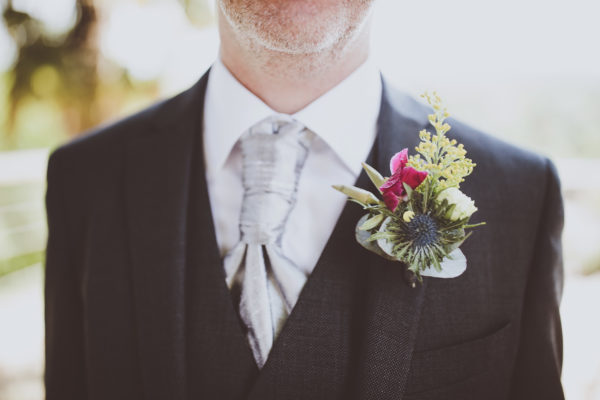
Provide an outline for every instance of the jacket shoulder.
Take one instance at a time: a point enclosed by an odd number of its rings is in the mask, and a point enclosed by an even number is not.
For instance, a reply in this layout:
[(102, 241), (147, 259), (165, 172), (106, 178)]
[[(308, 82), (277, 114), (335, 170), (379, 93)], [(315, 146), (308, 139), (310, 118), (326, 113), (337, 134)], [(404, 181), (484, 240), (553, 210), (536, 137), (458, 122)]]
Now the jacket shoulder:
[[(554, 163), (546, 156), (511, 143), (453, 117), (446, 119), (451, 128), (447, 136), (464, 145), (467, 152), (466, 157), (472, 159), (476, 166), (471, 174), (461, 186), (465, 193), (485, 200), (499, 210), (518, 209), (529, 215), (537, 215), (548, 196), (560, 196), (560, 180)], [(428, 121), (428, 115), (433, 113), (433, 108), (405, 93), (384, 84), (384, 98), (387, 104), (403, 117), (400, 121), (409, 120), (409, 124), (403, 123), (411, 131), (407, 132), (397, 131), (399, 135), (416, 135), (411, 141), (416, 144), (418, 140), (418, 130), (425, 129), (433, 133), (434, 129)], [(415, 149), (408, 149), (412, 154)]]
[(100, 158), (104, 160), (109, 160), (120, 153), (128, 141), (139, 139), (155, 130), (162, 128), (177, 120), (181, 111), (181, 105), (185, 100), (189, 90), (169, 98), (158, 102), (140, 111), (112, 122), (98, 126), (60, 145), (51, 151), (49, 161), (59, 157), (63, 163), (78, 166), (82, 163), (89, 164), (92, 160)]
[(480, 164), (485, 164), (491, 167), (499, 168), (503, 171), (508, 171), (516, 169), (544, 169), (550, 160), (545, 156), (539, 153), (506, 141), (487, 132), (476, 128), (460, 120), (449, 118), (447, 122), (453, 127), (447, 136), (456, 139), (459, 143), (463, 143), (465, 147), (473, 157), (477, 158)]
[[(462, 143), (467, 151), (467, 157), (472, 158), (477, 165), (476, 170), (488, 172), (498, 175), (504, 175), (519, 171), (519, 175), (534, 176), (538, 177), (547, 173), (547, 167), (554, 171), (555, 167), (550, 159), (541, 154), (509, 142), (471, 125), (460, 119), (450, 117), (445, 121), (451, 126), (451, 130), (446, 134), (449, 138), (456, 139), (458, 143)], [(434, 128), (428, 123), (428, 115), (433, 113), (433, 109), (428, 105), (403, 92), (389, 86), (385, 85), (385, 94), (392, 107), (408, 118), (414, 121), (417, 125), (425, 128), (434, 133)]]

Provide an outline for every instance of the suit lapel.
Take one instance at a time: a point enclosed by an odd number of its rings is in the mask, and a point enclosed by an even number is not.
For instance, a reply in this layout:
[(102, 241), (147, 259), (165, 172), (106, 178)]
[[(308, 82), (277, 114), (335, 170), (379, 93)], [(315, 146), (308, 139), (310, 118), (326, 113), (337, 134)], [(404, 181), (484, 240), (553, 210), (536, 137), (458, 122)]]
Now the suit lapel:
[[(404, 393), (426, 288), (427, 280), (415, 288), (411, 288), (405, 278), (403, 266), (370, 253), (368, 263), (364, 266), (368, 271), (367, 288), (364, 300), (365, 308), (363, 318), (365, 328), (360, 350), (354, 395), (358, 399), (401, 399)], [(426, 112), (421, 105), (403, 94), (392, 92), (384, 80), (382, 103), (378, 124), (380, 139), (377, 169), (385, 175), (389, 175), (389, 161), (394, 154), (404, 148), (408, 148), (411, 154), (419, 141), (418, 132), (427, 125)]]
[(195, 133), (190, 204), (188, 219), (191, 223), (188, 232), (188, 265), (186, 279), (186, 298), (187, 344), (188, 369), (190, 378), (188, 382), (188, 397), (195, 399), (217, 399), (226, 400), (240, 399), (246, 394), (258, 375), (258, 370), (244, 332), (229, 290), (226, 284), (224, 268), (218, 249), (209, 198), (204, 165), (204, 154), (201, 125)]
[[(165, 121), (154, 115), (141, 135), (131, 136), (127, 147), (126, 178), (127, 207), (132, 266), (133, 290), (137, 328), (139, 357), (144, 399), (185, 399), (185, 328), (184, 321), (185, 243), (191, 155), (191, 146), (195, 123), (195, 113), (188, 113), (194, 101), (193, 96), (198, 89), (197, 85), (174, 100), (169, 111), (178, 113), (181, 117), (178, 122)], [(170, 108), (164, 103), (161, 108)]]
[(140, 367), (144, 398), (153, 399), (217, 398), (234, 400), (247, 391), (258, 372), (249, 347), (239, 325), (238, 318), (225, 282), (225, 277), (216, 241), (205, 176), (202, 134), (202, 114), (205, 90), (208, 76), (208, 71), (192, 88), (159, 107), (160, 111), (147, 131), (131, 140), (127, 149), (127, 206), (132, 258), (134, 300), (136, 312)]

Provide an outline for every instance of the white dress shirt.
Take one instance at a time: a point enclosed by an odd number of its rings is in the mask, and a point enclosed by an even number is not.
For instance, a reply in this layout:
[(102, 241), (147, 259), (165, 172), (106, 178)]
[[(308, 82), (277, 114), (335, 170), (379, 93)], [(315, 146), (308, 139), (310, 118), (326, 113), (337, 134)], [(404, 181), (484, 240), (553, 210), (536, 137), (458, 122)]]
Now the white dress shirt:
[[(353, 185), (361, 170), (361, 164), (367, 157), (375, 138), (382, 90), (379, 71), (369, 58), (343, 81), (301, 110), (291, 115), (316, 134), (312, 144), (298, 184), (297, 202), (289, 217), (282, 239), (283, 253), (308, 275), (313, 270), (333, 230), (346, 202), (346, 197), (331, 187), (335, 184)], [(276, 112), (242, 85), (229, 71), (218, 58), (210, 70), (205, 98), (203, 126), (203, 138), (207, 184), (217, 241), (221, 255), (225, 255), (240, 239), (239, 222), (243, 192), (241, 168), (241, 156), (238, 141), (243, 132), (253, 125)]]

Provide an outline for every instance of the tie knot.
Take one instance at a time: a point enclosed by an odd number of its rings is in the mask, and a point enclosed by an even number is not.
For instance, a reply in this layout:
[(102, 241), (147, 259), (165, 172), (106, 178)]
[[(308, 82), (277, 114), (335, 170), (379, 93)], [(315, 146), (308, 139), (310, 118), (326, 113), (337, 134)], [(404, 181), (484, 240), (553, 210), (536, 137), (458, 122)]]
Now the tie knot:
[(250, 127), (246, 136), (250, 136), (260, 134), (275, 134), (292, 131), (299, 132), (305, 127), (300, 122), (285, 114), (274, 114), (260, 121), (251, 127)]
[(286, 115), (274, 115), (252, 126), (240, 139), (242, 155), (244, 196), (240, 221), (242, 240), (251, 243), (267, 244), (277, 241), (281, 235), (290, 212), (295, 204), (298, 180), (305, 161), (313, 134), (299, 122)]

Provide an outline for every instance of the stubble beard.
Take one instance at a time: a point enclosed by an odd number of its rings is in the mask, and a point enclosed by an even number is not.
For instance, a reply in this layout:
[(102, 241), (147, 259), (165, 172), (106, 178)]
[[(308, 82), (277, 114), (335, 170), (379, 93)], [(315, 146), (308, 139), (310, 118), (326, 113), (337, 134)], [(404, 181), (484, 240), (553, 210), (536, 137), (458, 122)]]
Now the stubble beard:
[(319, 8), (322, 0), (305, 0), (301, 1), (302, 12), (298, 12), (293, 0), (285, 0), (281, 3), (237, 0), (217, 0), (220, 10), (232, 29), (241, 46), (247, 49), (253, 56), (256, 62), (261, 65), (266, 73), (298, 77), (306, 77), (317, 74), (329, 65), (341, 59), (346, 51), (350, 48), (364, 27), (373, 0), (348, 0), (338, 8)]

